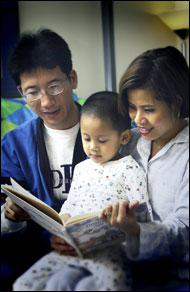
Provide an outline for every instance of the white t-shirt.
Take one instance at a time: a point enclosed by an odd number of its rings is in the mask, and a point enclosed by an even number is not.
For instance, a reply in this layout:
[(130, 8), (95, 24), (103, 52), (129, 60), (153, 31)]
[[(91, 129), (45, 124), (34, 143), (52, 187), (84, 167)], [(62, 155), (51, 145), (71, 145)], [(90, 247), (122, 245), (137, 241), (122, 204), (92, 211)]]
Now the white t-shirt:
[(45, 143), (49, 159), (50, 164), (50, 168), (53, 174), (53, 189), (55, 197), (59, 199), (66, 199), (71, 185), (72, 165), (73, 155), (76, 138), (79, 130), (79, 123), (73, 127), (69, 129), (65, 130), (56, 130), (49, 128), (44, 124), (44, 135)]

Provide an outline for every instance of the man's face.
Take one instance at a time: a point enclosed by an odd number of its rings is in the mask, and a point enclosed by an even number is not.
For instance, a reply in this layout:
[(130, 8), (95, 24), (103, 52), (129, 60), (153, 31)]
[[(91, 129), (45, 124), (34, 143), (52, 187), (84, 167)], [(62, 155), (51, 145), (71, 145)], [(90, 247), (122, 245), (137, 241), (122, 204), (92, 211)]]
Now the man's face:
[[(43, 119), (44, 123), (50, 128), (59, 130), (68, 129), (74, 126), (78, 122), (79, 116), (77, 107), (74, 102), (73, 97), (73, 93), (72, 89), (75, 89), (77, 86), (77, 74), (73, 69), (70, 74), (70, 79), (67, 79), (66, 74), (62, 72), (59, 66), (58, 66), (53, 69), (39, 68), (33, 71), (23, 73), (20, 77), (21, 83), (21, 87), (23, 95), (40, 90), (43, 93), (40, 99), (34, 101), (30, 101), (24, 98), (27, 103), (36, 114)], [(46, 92), (46, 89), (50, 86), (57, 85), (55, 84), (62, 83), (64, 84), (64, 91), (56, 95), (51, 95)]]

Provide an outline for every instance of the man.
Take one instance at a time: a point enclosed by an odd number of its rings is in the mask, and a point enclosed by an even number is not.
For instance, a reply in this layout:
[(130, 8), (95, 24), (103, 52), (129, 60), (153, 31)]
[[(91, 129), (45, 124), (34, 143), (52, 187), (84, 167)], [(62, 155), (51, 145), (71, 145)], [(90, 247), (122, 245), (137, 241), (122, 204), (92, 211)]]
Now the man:
[[(5, 135), (2, 141), (1, 158), (1, 165), (2, 183), (10, 183), (10, 176), (19, 182), (22, 186), (26, 188), (34, 195), (58, 211), (66, 198), (69, 191), (73, 172), (75, 165), (86, 158), (85, 154), (83, 151), (79, 127), (79, 116), (80, 106), (73, 99), (73, 89), (77, 89), (77, 74), (72, 68), (72, 61), (70, 49), (65, 41), (56, 33), (48, 29), (44, 29), (33, 33), (24, 33), (14, 48), (9, 57), (8, 68), (10, 73), (14, 80), (21, 95), (38, 117), (28, 121)], [(12, 275), (12, 281), (35, 261), (50, 249), (49, 238), (42, 228), (30, 220), (27, 213), (7, 198), (5, 203), (2, 208), (2, 230), (4, 263), (12, 265), (12, 263), (20, 265)]]

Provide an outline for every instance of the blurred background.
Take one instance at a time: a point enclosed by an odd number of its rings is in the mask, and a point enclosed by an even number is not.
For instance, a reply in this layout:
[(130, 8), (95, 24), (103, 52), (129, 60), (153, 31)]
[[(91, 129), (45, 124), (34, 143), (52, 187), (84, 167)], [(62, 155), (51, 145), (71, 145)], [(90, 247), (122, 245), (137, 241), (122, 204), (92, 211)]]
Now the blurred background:
[(170, 45), (177, 48), (184, 53), (187, 61), (189, 64), (189, 1), (1, 1), (2, 41), (2, 54), (1, 79), (2, 97), (19, 97), (16, 88), (7, 71), (7, 57), (10, 50), (19, 37), (22, 32), (29, 30), (35, 30), (43, 27), (51, 29), (55, 31), (63, 37), (69, 45), (72, 53), (73, 63), (73, 68), (77, 71), (79, 83), (76, 91), (79, 98), (86, 98), (95, 91), (106, 90), (114, 90), (118, 91), (118, 86), (120, 78), (132, 60), (146, 50)]

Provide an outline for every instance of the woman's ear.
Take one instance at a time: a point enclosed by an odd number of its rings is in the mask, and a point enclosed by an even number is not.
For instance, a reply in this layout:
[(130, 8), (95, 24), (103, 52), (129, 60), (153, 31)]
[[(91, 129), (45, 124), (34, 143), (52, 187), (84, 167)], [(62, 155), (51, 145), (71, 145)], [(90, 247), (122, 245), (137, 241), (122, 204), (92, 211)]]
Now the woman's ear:
[(131, 136), (132, 133), (130, 129), (126, 129), (128, 130), (123, 131), (121, 135), (121, 143), (122, 145), (126, 145), (130, 140)]
[(177, 114), (178, 119), (181, 115), (181, 110), (183, 102), (183, 100), (180, 95), (179, 97), (178, 95), (177, 99), (177, 103), (178, 101), (177, 106), (177, 112), (176, 110)]

